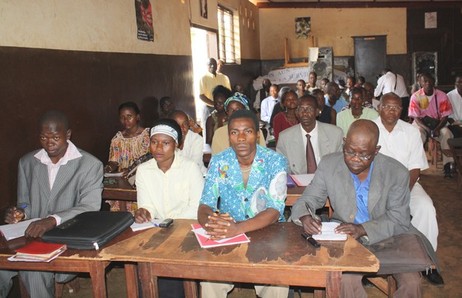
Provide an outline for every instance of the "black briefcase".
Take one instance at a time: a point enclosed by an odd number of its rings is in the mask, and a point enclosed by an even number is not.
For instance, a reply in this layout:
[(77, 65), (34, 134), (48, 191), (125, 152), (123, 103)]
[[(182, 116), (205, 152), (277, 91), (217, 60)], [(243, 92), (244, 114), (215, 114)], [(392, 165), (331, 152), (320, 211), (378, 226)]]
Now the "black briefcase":
[(95, 249), (97, 250), (126, 229), (134, 222), (134, 218), (130, 212), (91, 211), (82, 213), (47, 232), (42, 237), (42, 239), (47, 242), (59, 243), (66, 244), (69, 248), (80, 249)]

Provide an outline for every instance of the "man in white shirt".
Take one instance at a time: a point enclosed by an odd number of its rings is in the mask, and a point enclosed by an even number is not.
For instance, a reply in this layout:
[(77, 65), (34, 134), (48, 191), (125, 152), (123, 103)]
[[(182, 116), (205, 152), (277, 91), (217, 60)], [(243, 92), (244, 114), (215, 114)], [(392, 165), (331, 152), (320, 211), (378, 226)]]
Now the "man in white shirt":
[(278, 93), (279, 89), (278, 85), (272, 84), (274, 85), (271, 85), (269, 91), (270, 95), (262, 101), (261, 106), (261, 108), (260, 119), (266, 123), (270, 123), (270, 119), (275, 105), (279, 102)]
[(176, 110), (171, 113), (170, 118), (176, 121), (180, 127), (182, 132), (182, 141), (181, 139), (179, 147), (183, 156), (193, 161), (198, 165), (202, 173), (205, 177), (207, 170), (204, 165), (203, 160), (203, 154), (204, 142), (203, 137), (196, 133), (190, 130), (189, 120), (187, 114), (180, 110)]
[(392, 92), (399, 96), (402, 100), (402, 106), (403, 108), (400, 117), (400, 119), (407, 121), (408, 119), (409, 95), (406, 85), (402, 76), (398, 74), (394, 73), (388, 68), (382, 71), (382, 76), (378, 79), (376, 87), (374, 91), (374, 96), (377, 98), (386, 93)]
[(462, 75), (458, 75), (455, 79), (455, 89), (451, 91), (447, 94), (452, 106), (452, 114), (449, 116), (448, 121), (450, 124), (448, 127), (451, 131), (455, 137), (462, 137), (460, 134), (462, 131)]
[[(18, 198), (17, 207), (12, 207), (7, 210), (5, 217), (5, 222), (11, 224), (25, 219), (40, 218), (29, 225), (25, 232), (25, 236), (31, 238), (38, 238), (61, 223), (70, 219), (83, 212), (99, 210), (101, 205), (101, 197), (103, 186), (103, 165), (98, 159), (86, 152), (77, 148), (70, 140), (71, 132), (66, 116), (56, 111), (50, 111), (43, 115), (39, 124), (40, 133), (39, 138), (42, 149), (28, 153), (20, 159), (18, 169)], [(54, 281), (61, 282), (67, 282), (76, 275), (38, 271), (20, 271), (19, 275), (31, 297), (54, 297)], [(18, 271), (0, 271), (0, 297), (6, 297), (12, 285), (11, 278), (18, 274)]]
[[(429, 240), (435, 252), (437, 248), (438, 226), (436, 216), (436, 212), (432, 200), (422, 187), (418, 182), (420, 171), (428, 168), (428, 164), (419, 131), (416, 127), (399, 119), (402, 108), (401, 99), (395, 94), (391, 92), (382, 96), (379, 111), (380, 117), (375, 120), (380, 132), (378, 144), (381, 146), (380, 152), (397, 160), (409, 170), (410, 179), (409, 183), (410, 191), (410, 213), (412, 217), (411, 223)], [(426, 276), (431, 282), (438, 284), (444, 283), (436, 270)], [(441, 280), (439, 283), (434, 281), (439, 278)]]

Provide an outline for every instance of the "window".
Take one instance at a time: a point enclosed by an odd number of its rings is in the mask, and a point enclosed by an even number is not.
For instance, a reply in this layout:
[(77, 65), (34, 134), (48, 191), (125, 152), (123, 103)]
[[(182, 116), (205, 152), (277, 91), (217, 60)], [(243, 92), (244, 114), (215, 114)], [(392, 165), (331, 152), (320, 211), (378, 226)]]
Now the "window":
[(218, 5), (218, 29), (219, 37), (218, 35), (219, 58), (226, 63), (237, 63), (237, 57), (236, 53), (238, 48), (238, 27), (234, 24), (238, 25), (239, 21), (235, 19), (232, 11), (222, 6)]

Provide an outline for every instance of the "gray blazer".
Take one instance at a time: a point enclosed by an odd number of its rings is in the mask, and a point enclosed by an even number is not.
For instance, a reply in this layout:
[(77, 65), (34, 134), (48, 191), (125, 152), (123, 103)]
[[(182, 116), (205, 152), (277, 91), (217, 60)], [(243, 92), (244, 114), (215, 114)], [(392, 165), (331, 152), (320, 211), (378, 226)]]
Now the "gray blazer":
[[(307, 174), (307, 169), (305, 148), (301, 133), (301, 124), (298, 124), (282, 131), (279, 136), (278, 142), (276, 148), (277, 152), (281, 153), (288, 158), (290, 174)], [(311, 144), (314, 146), (318, 146), (321, 158), (326, 155), (332, 153), (342, 151), (343, 137), (343, 133), (341, 129), (331, 124), (328, 124), (316, 121), (316, 125), (318, 129), (318, 144)]]
[(34, 151), (27, 154), (20, 159), (18, 169), (18, 206), (25, 204), (28, 206), (25, 210), (27, 218), (42, 218), (52, 214), (55, 214), (61, 218), (63, 222), (72, 218), (81, 213), (88, 211), (96, 211), (100, 209), (101, 205), (101, 197), (103, 186), (103, 165), (99, 160), (85, 151), (78, 149), (83, 156), (77, 159), (70, 160), (67, 164), (60, 166), (57, 176), (52, 189), (50, 191), (47, 167), (33, 156), (39, 151)]
[[(374, 244), (390, 237), (404, 233), (410, 233), (419, 235), (424, 243), (426, 250), (433, 262), (437, 264), (436, 255), (428, 240), (410, 223), (410, 208), (409, 171), (398, 161), (379, 153), (375, 158), (371, 177), (368, 201), (368, 207), (370, 220), (362, 224), (367, 233), (368, 239), (362, 242), (366, 244)], [(318, 167), (312, 182), (305, 190), (302, 196), (295, 204), (292, 209), (292, 219), (296, 222), (303, 216), (308, 214), (305, 203), (309, 205), (311, 209), (318, 209), (323, 207), (328, 196), (334, 212), (332, 219), (353, 224), (357, 210), (356, 195), (352, 176), (344, 161), (343, 153), (332, 153), (322, 159)]]

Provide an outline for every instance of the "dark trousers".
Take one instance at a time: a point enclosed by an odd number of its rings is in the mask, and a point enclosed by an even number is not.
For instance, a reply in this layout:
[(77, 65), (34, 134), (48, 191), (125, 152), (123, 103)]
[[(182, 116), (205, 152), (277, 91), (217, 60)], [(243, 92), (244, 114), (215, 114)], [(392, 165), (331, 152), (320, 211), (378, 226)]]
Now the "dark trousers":
[(402, 110), (401, 114), (400, 119), (404, 121), (409, 122), (408, 111), (409, 110), (410, 98), (408, 97), (403, 97), (401, 98), (402, 102)]

